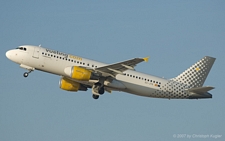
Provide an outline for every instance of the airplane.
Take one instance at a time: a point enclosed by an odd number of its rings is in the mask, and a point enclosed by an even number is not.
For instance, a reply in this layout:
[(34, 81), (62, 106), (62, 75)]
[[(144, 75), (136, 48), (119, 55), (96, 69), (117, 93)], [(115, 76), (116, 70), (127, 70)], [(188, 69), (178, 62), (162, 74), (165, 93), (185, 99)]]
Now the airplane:
[(92, 89), (92, 97), (97, 100), (101, 94), (102, 96), (105, 92), (120, 91), (136, 95), (155, 98), (176, 99), (195, 99), (212, 98), (212, 94), (207, 92), (215, 88), (210, 86), (203, 86), (204, 83), (213, 65), (216, 58), (206, 56), (204, 57), (182, 73), (171, 79), (166, 79), (142, 73), (135, 70), (134, 67), (139, 63), (148, 61), (149, 57), (141, 58), (136, 58), (112, 64), (107, 64), (88, 59), (78, 56), (65, 53), (58, 51), (45, 48), (40, 46), (27, 45), (23, 45), (6, 52), (6, 57), (10, 60), (20, 65), (20, 67), (29, 70), (22, 75), (26, 78), (32, 71), (37, 70), (61, 76), (59, 83), (59, 87), (63, 90), (74, 92), (81, 91), (87, 91), (89, 88)]

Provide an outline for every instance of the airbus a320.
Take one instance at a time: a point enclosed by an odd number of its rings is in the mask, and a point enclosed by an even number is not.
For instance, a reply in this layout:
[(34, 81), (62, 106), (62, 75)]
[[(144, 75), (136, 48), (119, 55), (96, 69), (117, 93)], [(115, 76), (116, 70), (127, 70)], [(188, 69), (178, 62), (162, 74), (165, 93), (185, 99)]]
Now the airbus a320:
[(141, 96), (157, 98), (178, 99), (193, 99), (212, 98), (212, 94), (207, 92), (215, 88), (210, 86), (203, 86), (204, 83), (214, 63), (215, 58), (207, 56), (204, 57), (182, 73), (171, 79), (166, 79), (135, 71), (134, 67), (139, 63), (148, 61), (148, 57), (142, 58), (136, 58), (112, 64), (107, 64), (88, 59), (82, 57), (61, 52), (41, 47), (42, 46), (22, 45), (15, 49), (10, 50), (5, 53), (8, 59), (18, 64), (23, 68), (27, 70), (22, 76), (27, 77), (32, 71), (37, 70), (46, 72), (61, 76), (59, 83), (59, 87), (64, 90), (73, 92), (92, 90), (92, 95), (94, 99), (98, 99), (101, 94), (102, 96), (105, 92), (120, 91)]

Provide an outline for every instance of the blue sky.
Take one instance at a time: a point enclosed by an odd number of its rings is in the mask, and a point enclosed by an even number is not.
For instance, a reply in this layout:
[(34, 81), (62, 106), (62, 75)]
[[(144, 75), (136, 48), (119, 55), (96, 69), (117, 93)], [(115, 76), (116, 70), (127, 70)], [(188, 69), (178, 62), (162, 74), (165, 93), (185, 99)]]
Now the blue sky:
[[(143, 1), (60, 1), (23, 1), (2, 1), (0, 7), (0, 30), (1, 48), (0, 62), (2, 66), (0, 72), (1, 77), (0, 84), (1, 89), (0, 98), (0, 141), (7, 141), (63, 141), (72, 141), (76, 140), (89, 141), (105, 140), (112, 141), (116, 140), (131, 141), (141, 140), (145, 141), (154, 140), (189, 140), (225, 140), (225, 112), (224, 108), (225, 98), (224, 90), (225, 48), (225, 1), (220, 0), (216, 1)], [(22, 76), (25, 71), (5, 57), (6, 51), (23, 44), (40, 45), (52, 49), (108, 63), (113, 63), (133, 58), (150, 56), (149, 62), (139, 64), (135, 69), (145, 73), (167, 78), (175, 77), (203, 57), (207, 55), (217, 59), (204, 85), (217, 87), (212, 92), (214, 98), (202, 100), (171, 100), (140, 97), (120, 92), (106, 93), (97, 100), (93, 100), (91, 91), (72, 93), (61, 90), (58, 86), (59, 76), (37, 71), (30, 74), (26, 79)], [(179, 134), (194, 135), (223, 135), (219, 138), (197, 138), (193, 136), (190, 139), (186, 137), (182, 139), (172, 137)]]

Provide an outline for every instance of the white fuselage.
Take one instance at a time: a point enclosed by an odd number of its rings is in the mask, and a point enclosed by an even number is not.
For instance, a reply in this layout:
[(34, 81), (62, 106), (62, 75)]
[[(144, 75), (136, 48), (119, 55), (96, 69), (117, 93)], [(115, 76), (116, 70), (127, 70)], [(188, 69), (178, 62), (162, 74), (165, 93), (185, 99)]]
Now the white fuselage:
[[(104, 66), (109, 65), (99, 62), (95, 61), (81, 57), (60, 52), (48, 49), (42, 47), (34, 46), (20, 46), (26, 49), (14, 49), (7, 52), (6, 55), (9, 59), (21, 65), (20, 66), (29, 70), (34, 70), (34, 69), (54, 74), (62, 76), (68, 76), (65, 72), (65, 68), (73, 66), (78, 66), (93, 69)], [(116, 75), (115, 79), (115, 84), (113, 85), (109, 83), (105, 82), (105, 86), (109, 87), (113, 90), (122, 91), (142, 96), (150, 97), (163, 98), (173, 99), (174, 98), (189, 98), (189, 93), (184, 90), (190, 86), (187, 86), (179, 83), (172, 80), (168, 80), (154, 76), (145, 74), (132, 70), (128, 70), (122, 73), (125, 73)], [(117, 88), (116, 82), (118, 82), (125, 87), (120, 88), (119, 84)], [(80, 83), (87, 84), (86, 82), (78, 81)]]

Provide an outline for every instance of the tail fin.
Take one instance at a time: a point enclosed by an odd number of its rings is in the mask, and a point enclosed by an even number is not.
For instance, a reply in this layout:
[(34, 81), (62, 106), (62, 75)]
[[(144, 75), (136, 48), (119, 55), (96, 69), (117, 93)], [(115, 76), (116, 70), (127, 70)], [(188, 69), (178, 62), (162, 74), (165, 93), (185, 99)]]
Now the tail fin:
[(216, 58), (211, 57), (207, 56), (206, 56), (193, 65), (185, 71), (176, 77), (171, 80), (177, 81), (181, 83), (189, 85), (191, 87), (202, 87), (213, 65)]

